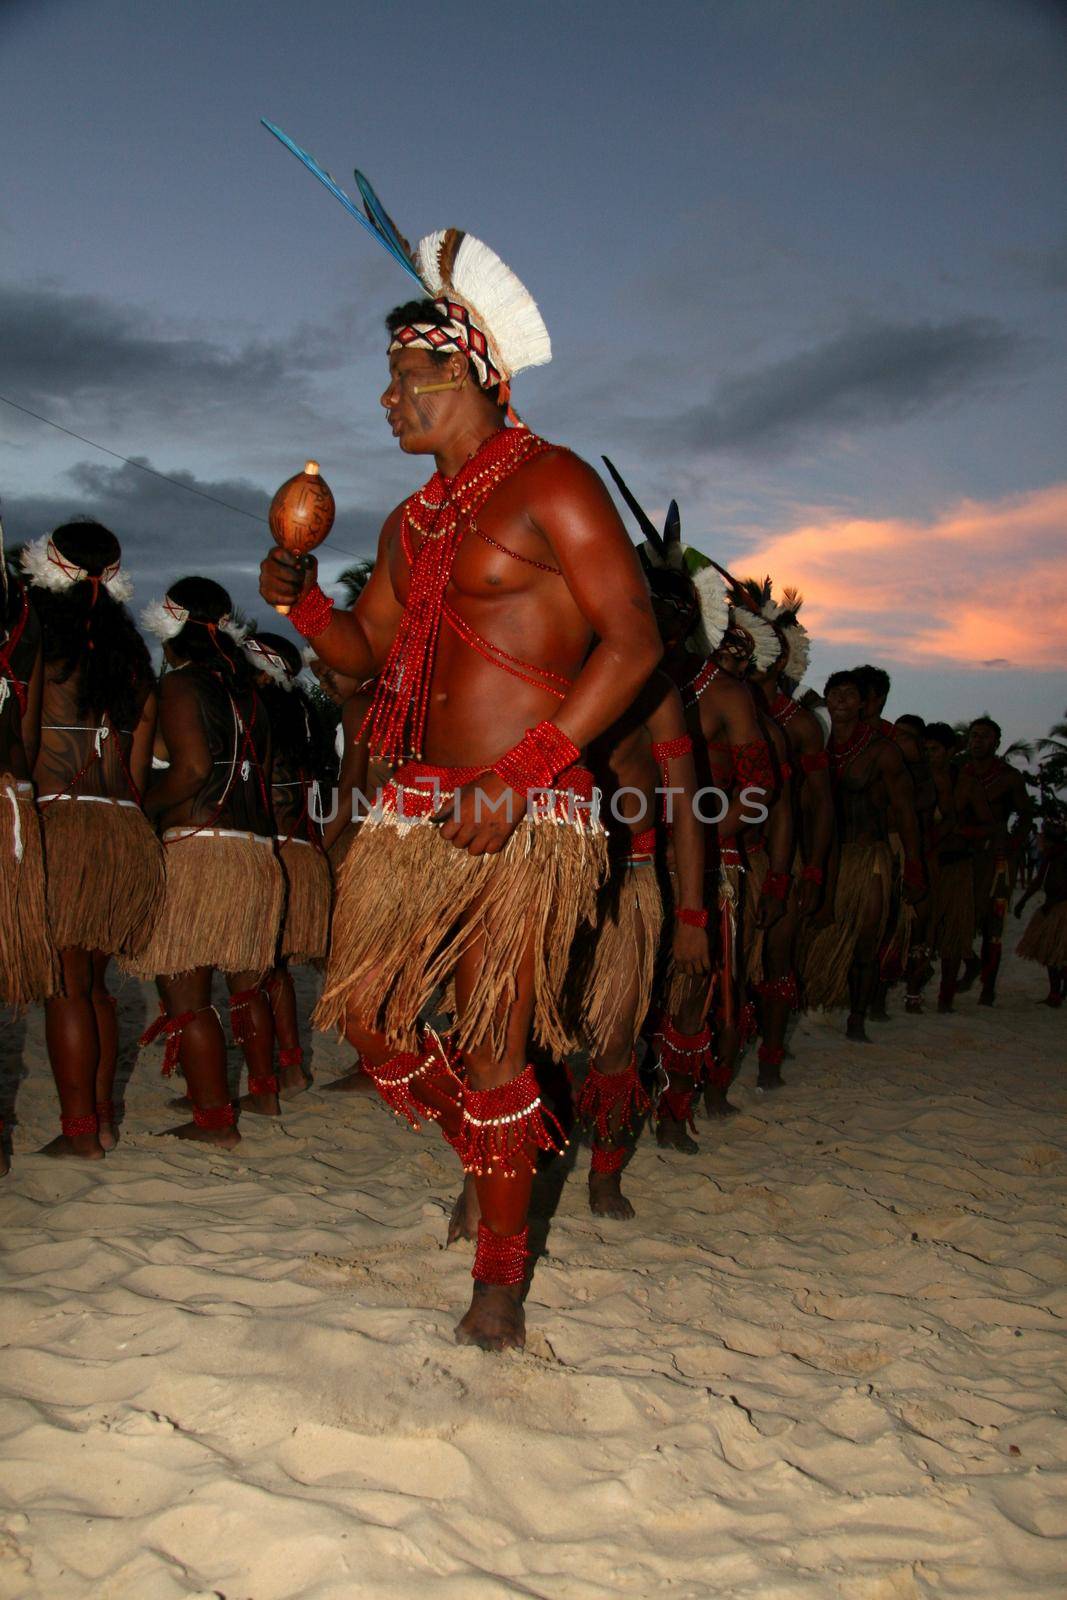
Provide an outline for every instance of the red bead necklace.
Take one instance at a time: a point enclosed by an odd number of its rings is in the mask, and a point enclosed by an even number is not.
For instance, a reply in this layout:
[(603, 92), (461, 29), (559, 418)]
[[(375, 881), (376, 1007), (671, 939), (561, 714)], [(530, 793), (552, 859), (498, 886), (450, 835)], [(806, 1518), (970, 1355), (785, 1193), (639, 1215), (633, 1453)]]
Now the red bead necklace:
[(839, 779), (858, 754), (870, 744), (874, 736), (874, 729), (870, 724), (860, 723), (843, 746), (837, 746), (832, 738), (827, 747), (827, 752), (830, 764), (831, 775), (835, 780)]
[[(462, 537), (492, 493), (527, 460), (552, 447), (525, 428), (502, 429), (489, 437), (451, 479), (437, 471), (423, 488), (407, 499), (402, 510), (401, 544), (410, 564), (409, 592), (397, 632), (379, 679), (374, 700), (359, 736), (366, 732), (372, 755), (392, 762), (411, 754), (417, 758), (422, 751), (432, 674), (446, 591)], [(421, 543), (414, 549), (412, 534), (420, 535)]]

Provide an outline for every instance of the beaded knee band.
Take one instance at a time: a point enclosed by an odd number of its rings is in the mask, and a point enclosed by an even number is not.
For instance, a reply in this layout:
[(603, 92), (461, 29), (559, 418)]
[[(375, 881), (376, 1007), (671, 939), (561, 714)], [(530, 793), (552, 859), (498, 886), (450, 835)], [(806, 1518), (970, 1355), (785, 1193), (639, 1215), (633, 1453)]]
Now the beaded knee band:
[(654, 1034), (654, 1043), (661, 1065), (668, 1074), (678, 1074), (690, 1076), (696, 1081), (713, 1063), (712, 1041), (710, 1025), (706, 1024), (695, 1034), (685, 1034), (678, 1030), (669, 1017), (664, 1015)]
[(543, 1106), (532, 1066), (528, 1066), (517, 1077), (497, 1087), (481, 1091), (463, 1086), (463, 1123), (456, 1147), (465, 1171), (481, 1176), (495, 1170), (508, 1177), (516, 1176), (519, 1166), (534, 1170), (537, 1150), (559, 1151), (567, 1142), (557, 1121)]
[(595, 1065), (590, 1066), (575, 1107), (577, 1118), (594, 1128), (597, 1138), (606, 1144), (616, 1139), (624, 1128), (632, 1128), (634, 1120), (649, 1109), (650, 1102), (640, 1083), (636, 1066), (636, 1055), (632, 1054), (628, 1065), (620, 1072), (609, 1074), (599, 1071)]
[(434, 1035), (434, 1041), (419, 1052), (402, 1052), (376, 1066), (365, 1060), (363, 1065), (385, 1103), (416, 1130), (420, 1128), (422, 1119), (439, 1120), (440, 1112), (416, 1097), (412, 1086), (420, 1079), (427, 1081), (433, 1079), (438, 1086), (452, 1086), (456, 1106), (461, 1101), (462, 1085), (453, 1068), (448, 1044)]
[(521, 1284), (525, 1279), (528, 1250), (528, 1228), (509, 1236), (495, 1234), (482, 1222), (478, 1223), (477, 1244), (472, 1276), (477, 1281), (488, 1285), (513, 1287)]
[(786, 1002), (791, 1010), (798, 1010), (799, 998), (796, 974), (792, 971), (782, 977), (762, 980), (758, 987), (758, 993), (763, 1000), (777, 1000)]
[(257, 985), (248, 989), (231, 993), (229, 997), (229, 1006), (231, 1029), (235, 1043), (242, 1044), (250, 1042), (255, 1032), (254, 1025), (249, 1014), (249, 1008), (256, 997), (264, 993), (262, 986)]
[(167, 1036), (162, 1065), (162, 1076), (169, 1076), (178, 1068), (182, 1034), (186, 1025), (193, 1021), (198, 1012), (187, 1011), (172, 1017), (167, 1016), (165, 1004), (160, 1001), (160, 1015), (145, 1031), (140, 1038), (139, 1045), (143, 1047), (152, 1044), (161, 1034)]

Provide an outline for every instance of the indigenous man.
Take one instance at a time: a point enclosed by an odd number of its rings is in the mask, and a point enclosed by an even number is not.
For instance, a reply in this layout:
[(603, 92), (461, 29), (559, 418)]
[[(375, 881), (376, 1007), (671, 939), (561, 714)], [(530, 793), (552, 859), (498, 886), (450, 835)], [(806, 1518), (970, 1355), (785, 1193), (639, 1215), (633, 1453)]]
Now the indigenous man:
[(1044, 824), (1039, 842), (1040, 852), (1039, 864), (1031, 882), (1015, 909), (1018, 917), (1033, 894), (1043, 889), (1045, 898), (1029, 922), (1018, 947), (1018, 954), (1024, 959), (1038, 962), (1047, 968), (1049, 991), (1042, 1003), (1054, 1009), (1062, 1008), (1067, 988), (1067, 832), (1062, 822), (1049, 819)]
[(156, 720), (156, 688), (148, 652), (124, 604), (131, 594), (116, 536), (99, 524), (88, 521), (64, 525), (21, 552), (42, 626), (44, 667), (40, 743), (33, 771), (45, 850), (48, 922), (61, 967), (60, 989), (46, 1001), (46, 1038), (60, 1102), (62, 1132), (43, 1152), (56, 1157), (99, 1159), (117, 1143), (113, 1089), (118, 1047), (116, 1007), (105, 980), (112, 955), (131, 956), (148, 936), (163, 890), (163, 855), (141, 808), (141, 793), (149, 767)]
[(954, 768), (950, 760), (958, 742), (954, 731), (944, 722), (933, 722), (926, 725), (925, 744), (936, 795), (931, 838), (934, 858), (926, 917), (931, 950), (940, 958), (941, 976), (938, 1003), (938, 1013), (952, 1013), (961, 964), (972, 946), (975, 918), (973, 886), (973, 849), (993, 833), (993, 814), (981, 785), (963, 768)]
[(848, 1002), (847, 1037), (866, 1043), (865, 1019), (877, 972), (877, 956), (889, 911), (893, 865), (888, 840), (890, 811), (896, 816), (904, 848), (903, 893), (910, 904), (926, 892), (910, 785), (899, 749), (862, 718), (863, 701), (861, 686), (852, 672), (836, 672), (826, 681), (825, 696), (832, 727), (827, 753), (835, 800), (839, 844), (832, 903), (832, 920), (814, 932), (808, 944), (803, 963), (803, 985), (809, 1006), (829, 1011)]
[(861, 720), (873, 727), (883, 737), (891, 740), (894, 736), (894, 724), (884, 717), (884, 710), (891, 688), (891, 676), (883, 669), (868, 663), (855, 668), (854, 673), (859, 683), (862, 700)]
[[(18, 1008), (54, 993), (57, 973), (47, 927), (44, 868), (39, 822), (30, 778), (39, 741), (42, 676), (41, 630), (25, 585), (7, 570), (0, 527), (0, 1004)], [(4, 1119), (0, 1115), (0, 1177), (9, 1170), (4, 1140)]]
[[(876, 1021), (888, 1021), (887, 1001), (889, 988), (903, 975), (908, 962), (915, 921), (915, 910), (902, 893), (903, 846), (895, 817), (890, 815), (889, 838), (892, 855), (892, 886), (884, 936), (878, 954), (878, 969), (868, 1011), (869, 1019)], [(886, 719), (883, 714), (891, 687), (890, 675), (883, 669), (869, 663), (854, 669), (863, 697), (862, 719), (882, 737), (897, 743), (905, 757), (905, 767), (910, 779), (910, 768), (894, 723)]]
[(742, 908), (742, 858), (735, 838), (745, 823), (760, 815), (777, 782), (768, 745), (759, 726), (753, 695), (742, 679), (753, 649), (752, 635), (730, 628), (730, 610), (722, 577), (705, 555), (682, 544), (678, 507), (672, 501), (661, 535), (610, 461), (603, 459), (646, 538), (639, 551), (652, 594), (654, 613), (665, 648), (664, 667), (681, 692), (696, 759), (700, 819), (705, 825), (705, 906), (716, 922), (718, 1054), (707, 1018), (712, 995), (707, 984), (686, 973), (673, 973), (654, 1042), (665, 1081), (657, 1106), (657, 1139), (661, 1146), (692, 1154), (699, 1148), (691, 1136), (693, 1099), (703, 1083), (708, 1114), (728, 1117), (735, 1109), (726, 1098), (740, 1042), (738, 918)]
[[(937, 801), (937, 792), (925, 747), (926, 727), (925, 720), (914, 714), (903, 714), (894, 722), (894, 737), (911, 778), (923, 862), (932, 891), (936, 872), (936, 846), (934, 840), (934, 813)], [(932, 894), (914, 906), (914, 922), (911, 928), (905, 967), (905, 1011), (910, 1014), (921, 1014), (923, 1010), (922, 990), (932, 973), (928, 937)]]
[[(379, 677), (369, 725), (371, 753), (400, 764), (378, 815), (366, 818), (342, 868), (326, 982), (316, 1021), (342, 1027), (388, 1102), (414, 1120), (431, 1115), (475, 1179), (480, 1211), (472, 1303), (457, 1327), (457, 1339), (495, 1350), (524, 1342), (521, 1290), (527, 1267), (527, 1215), (536, 1151), (553, 1145), (527, 1055), (530, 1032), (559, 1055), (568, 1047), (559, 1005), (575, 927), (592, 911), (605, 857), (603, 830), (591, 815), (592, 786), (580, 750), (622, 715), (662, 654), (638, 563), (604, 486), (584, 462), (504, 420), (511, 376), (551, 357), (547, 332), (529, 293), (485, 244), (452, 229), (420, 242), (416, 266), (427, 296), (390, 314), (389, 382), (380, 400), (402, 451), (435, 457), (437, 472), (383, 524), (374, 572), (351, 612), (337, 611), (315, 582), (315, 567), (275, 550), (262, 565), (261, 590), (267, 601), (293, 605), (290, 619), (325, 661), (356, 678)], [(450, 975), (454, 1033), (448, 1043), (418, 1034), (418, 1013)]]
[(317, 719), (299, 680), (303, 664), (299, 649), (287, 638), (263, 631), (246, 639), (243, 646), (271, 732), (271, 798), (277, 849), (285, 880), (285, 901), (277, 958), (265, 988), (270, 1001), (278, 1047), (279, 1098), (287, 1101), (304, 1091), (309, 1080), (304, 1068), (304, 1053), (300, 1041), (295, 990), (290, 966), (325, 961), (329, 938), (332, 883), (320, 826), (313, 815), (318, 773), (324, 765)]
[(759, 988), (761, 1036), (757, 1084), (764, 1089), (779, 1088), (788, 1017), (799, 1005), (796, 965), (799, 931), (822, 905), (829, 854), (834, 835), (834, 809), (823, 728), (815, 714), (795, 698), (795, 689), (807, 670), (811, 641), (798, 619), (801, 597), (787, 588), (780, 603), (769, 598), (763, 604), (763, 614), (772, 624), (780, 642), (777, 656), (765, 670), (750, 673), (765, 711), (774, 721), (788, 742), (795, 840), (792, 879), (784, 916), (766, 931), (763, 942), (763, 973)]
[(590, 751), (591, 766), (605, 793), (611, 795), (611, 814), (620, 825), (609, 833), (610, 876), (600, 896), (598, 922), (585, 951), (578, 940), (575, 967), (584, 974), (579, 1039), (590, 1051), (590, 1065), (577, 1105), (578, 1115), (592, 1127), (593, 1148), (589, 1178), (590, 1207), (594, 1214), (628, 1220), (635, 1212), (621, 1190), (621, 1170), (626, 1157), (625, 1134), (632, 1118), (648, 1108), (637, 1074), (636, 1045), (650, 1005), (664, 908), (656, 870), (670, 836), (675, 888), (670, 954), (674, 974), (706, 983), (710, 965), (704, 892), (704, 829), (695, 811), (696, 779), (692, 745), (679, 692), (663, 671), (655, 673), (626, 714)]
[(163, 599), (144, 612), (144, 624), (162, 640), (169, 670), (162, 680), (160, 707), (160, 770), (146, 798), (146, 809), (159, 828), (167, 858), (166, 895), (149, 943), (126, 966), (142, 978), (155, 977), (161, 998), (161, 1017), (143, 1036), (143, 1044), (165, 1035), (163, 1074), (182, 1068), (194, 1119), (169, 1131), (180, 1138), (233, 1149), (240, 1139), (228, 1085), (224, 1034), (211, 1000), (214, 971), (222, 972), (228, 987), (231, 1028), (248, 1064), (248, 1093), (241, 1101), (242, 1110), (265, 1115), (279, 1115), (272, 1012), (262, 983), (274, 964), (284, 895), (282, 871), (276, 856), (270, 798), (270, 729), (232, 618), (229, 593), (211, 579), (189, 576), (172, 584)]
[(997, 978), (1001, 961), (1004, 920), (1031, 825), (1032, 807), (1024, 778), (1016, 768), (997, 755), (1002, 732), (998, 724), (986, 716), (975, 719), (969, 727), (967, 772), (982, 786), (991, 807), (996, 825), (993, 833), (974, 856), (974, 884), (977, 932), (981, 940), (980, 954), (969, 958), (959, 988), (964, 991), (981, 975), (980, 1005), (995, 1005)]

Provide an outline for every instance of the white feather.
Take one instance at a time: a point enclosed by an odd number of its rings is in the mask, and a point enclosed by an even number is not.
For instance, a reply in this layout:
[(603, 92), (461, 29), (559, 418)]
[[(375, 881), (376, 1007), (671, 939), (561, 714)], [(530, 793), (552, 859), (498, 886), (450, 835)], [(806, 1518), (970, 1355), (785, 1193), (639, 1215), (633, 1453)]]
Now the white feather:
[(271, 680), (283, 689), (292, 691), (296, 679), (290, 676), (283, 660), (272, 651), (262, 645), (254, 636), (243, 642), (242, 650), (254, 670), (265, 673)]
[(171, 609), (167, 608), (162, 601), (155, 600), (141, 610), (141, 624), (145, 630), (164, 642), (174, 638), (182, 629), (188, 619), (188, 611), (184, 608), (170, 603)]
[(445, 233), (440, 230), (421, 239), (416, 252), (416, 267), (431, 297), (447, 292), (463, 303), (490, 343), (494, 360), (507, 380), (524, 369), (549, 363), (552, 353), (550, 336), (533, 298), (519, 279), (489, 246), (469, 234), (464, 234), (452, 262), (451, 281), (447, 285), (442, 278), (439, 256)]
[(128, 575), (119, 570), (112, 578), (105, 580), (104, 586), (112, 599), (121, 604), (128, 604), (133, 597), (134, 591), (132, 582)]
[(69, 576), (49, 558), (53, 547), (50, 535), (46, 535), (25, 545), (20, 554), (20, 565), (32, 586), (58, 592), (68, 589), (77, 580)]
[(807, 630), (801, 624), (797, 623), (785, 629), (785, 636), (788, 653), (783, 671), (785, 676), (798, 683), (802, 680), (806, 673), (810, 658), (811, 641)]
[(763, 672), (775, 663), (780, 653), (781, 646), (778, 634), (765, 618), (742, 607), (732, 609), (730, 616), (731, 624), (748, 634), (754, 645), (752, 663), (756, 671)]
[(697, 571), (693, 579), (699, 603), (700, 619), (691, 637), (692, 646), (698, 653), (709, 655), (720, 645), (729, 621), (729, 607), (724, 583), (721, 576), (713, 566), (709, 565)]
[(237, 622), (228, 614), (219, 619), (217, 626), (219, 630), (225, 633), (239, 646), (243, 646), (251, 630), (247, 624)]

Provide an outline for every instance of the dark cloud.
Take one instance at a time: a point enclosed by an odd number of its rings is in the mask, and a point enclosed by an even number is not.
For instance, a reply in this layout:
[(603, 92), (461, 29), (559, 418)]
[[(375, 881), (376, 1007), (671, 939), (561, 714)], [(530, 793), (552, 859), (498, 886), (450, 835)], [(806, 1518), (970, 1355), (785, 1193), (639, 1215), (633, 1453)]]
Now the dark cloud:
[(999, 658), (999, 657), (980, 661), (978, 664), (984, 668), (1008, 668), (1013, 664), (1006, 658)]
[[(272, 491), (242, 478), (203, 480), (188, 472), (171, 473), (175, 484), (149, 475), (130, 464), (115, 467), (82, 461), (65, 473), (71, 489), (36, 495), (5, 495), (2, 506), (7, 546), (33, 539), (72, 517), (92, 516), (112, 528), (122, 544), (124, 564), (137, 589), (135, 609), (155, 596), (175, 577), (194, 572), (212, 576), (226, 587), (243, 610), (264, 610), (257, 592), (259, 562), (271, 542), (266, 517)], [(326, 582), (345, 564), (373, 553), (381, 518), (377, 513), (340, 508), (328, 542), (319, 552)], [(234, 510), (211, 502), (203, 494), (228, 503)]]
[[(938, 323), (903, 325), (866, 320), (819, 345), (754, 372), (724, 379), (710, 402), (651, 425), (660, 439), (685, 448), (746, 452), (780, 452), (803, 434), (851, 429), (904, 420), (919, 411), (967, 391), (988, 374), (1005, 366), (1018, 349), (1018, 338), (993, 320), (974, 317)], [(646, 438), (650, 424), (641, 423)]]
[(315, 399), (309, 374), (328, 373), (352, 360), (352, 345), (368, 332), (354, 313), (336, 315), (329, 326), (307, 324), (281, 338), (231, 342), (165, 324), (147, 309), (119, 304), (100, 295), (72, 293), (53, 285), (24, 286), (0, 283), (0, 370), (5, 394), (31, 407), (63, 415), (68, 407), (106, 411), (111, 415), (151, 415), (158, 418), (205, 417), (213, 423), (220, 412), (237, 413), (282, 403), (288, 412), (307, 412)]

